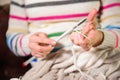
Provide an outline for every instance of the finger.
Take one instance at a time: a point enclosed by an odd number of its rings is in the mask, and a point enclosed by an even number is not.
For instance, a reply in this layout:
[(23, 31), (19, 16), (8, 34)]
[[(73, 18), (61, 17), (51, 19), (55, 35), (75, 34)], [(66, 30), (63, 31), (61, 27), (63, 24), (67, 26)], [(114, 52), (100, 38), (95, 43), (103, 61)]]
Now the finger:
[(87, 35), (90, 30), (91, 30), (93, 26), (91, 26), (92, 24), (91, 20), (90, 23), (89, 21), (83, 29), (82, 32), (84, 35)]
[[(47, 42), (54, 46), (55, 44), (56, 46), (56, 41), (52, 39), (48, 38), (48, 35), (44, 33), (38, 34), (39, 37), (42, 37), (46, 39), (44, 42), (46, 43)], [(47, 41), (46, 42), (46, 40), (47, 40)], [(49, 43), (49, 41), (50, 41), (50, 42)]]
[(74, 44), (79, 45), (79, 40), (83, 39), (84, 37), (79, 34), (78, 32), (74, 32), (71, 36), (71, 40)]
[(41, 37), (47, 38), (47, 34), (42, 32), (38, 32), (33, 35), (35, 35)]
[(42, 58), (44, 56), (42, 54), (36, 51), (32, 51), (31, 54), (36, 57), (38, 58)]
[(87, 42), (84, 41), (86, 40), (81, 41), (80, 39), (78, 46), (81, 46), (84, 50), (87, 46)]
[(35, 57), (39, 58), (43, 58), (45, 56), (41, 53), (37, 53), (36, 52)]
[(80, 33), (79, 35), (76, 35), (74, 39), (74, 44), (79, 45), (81, 43), (79, 43), (81, 39), (80, 37)]
[(78, 46), (81, 46), (84, 50), (88, 51), (91, 47), (91, 41), (87, 38), (86, 37), (82, 40), (81, 38), (78, 43), (79, 43)]
[(82, 48), (86, 51), (89, 51), (91, 47), (89, 46), (91, 45), (86, 45), (85, 47), (83, 44)]
[(35, 50), (39, 52), (46, 52), (51, 51), (54, 47), (49, 45), (45, 46), (41, 46), (41, 45), (35, 43), (31, 43), (30, 45), (30, 49), (33, 50)]
[[(71, 39), (73, 43), (77, 45), (82, 47), (84, 50), (88, 51), (91, 47), (91, 40), (88, 36), (87, 38), (88, 35), (84, 35), (83, 33), (79, 32), (75, 32), (71, 35)], [(82, 39), (82, 37), (83, 37), (83, 38)]]
[(96, 22), (94, 22), (90, 24), (89, 27), (90, 30), (95, 29), (96, 29), (97, 25), (96, 26)]
[(73, 32), (70, 37), (72, 42), (74, 43), (76, 41), (74, 41), (76, 37), (76, 32)]
[(97, 13), (97, 10), (94, 8), (89, 14), (87, 20), (89, 21), (93, 21)]
[[(44, 57), (51, 52), (53, 48), (49, 48), (48, 50), (42, 51), (44, 50), (39, 51), (35, 49), (32, 49), (32, 51), (36, 54), (33, 56), (40, 57), (38, 56), (43, 57)], [(44, 47), (44, 49), (45, 49), (45, 48)]]
[(93, 20), (94, 20), (95, 17), (97, 13), (97, 11), (98, 10), (94, 9), (89, 13), (87, 20), (88, 18), (88, 22), (84, 28), (83, 27), (82, 33), (86, 35), (86, 33), (87, 35), (90, 30), (95, 28), (96, 26)]
[(42, 44), (46, 44), (54, 46), (56, 45), (56, 41), (55, 40), (43, 37), (40, 37), (36, 35), (34, 37), (34, 35), (30, 37), (30, 42), (41, 43)]
[(74, 40), (76, 32), (73, 32), (70, 36), (71, 41), (74, 43)]

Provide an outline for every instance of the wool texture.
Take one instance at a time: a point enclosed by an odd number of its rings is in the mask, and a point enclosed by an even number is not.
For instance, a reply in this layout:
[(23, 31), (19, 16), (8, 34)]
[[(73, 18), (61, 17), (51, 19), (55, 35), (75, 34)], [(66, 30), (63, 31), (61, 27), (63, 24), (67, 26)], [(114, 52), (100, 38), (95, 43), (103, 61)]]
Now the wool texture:
[[(8, 29), (6, 33), (6, 41), (8, 46), (13, 53), (17, 56), (25, 56), (30, 55), (31, 50), (30, 50), (28, 46), (29, 42), (29, 37), (33, 34), (37, 32), (43, 32), (47, 33), (49, 38), (57, 40), (56, 39), (67, 30), (73, 27), (80, 20), (87, 17), (90, 11), (94, 8), (98, 9), (98, 13), (96, 19), (98, 23), (98, 28), (103, 32), (104, 36), (103, 43), (98, 46), (90, 49), (90, 51), (85, 52), (85, 51), (78, 47), (74, 47), (76, 57), (76, 61), (78, 68), (75, 67), (74, 62), (74, 58), (71, 51), (71, 42), (69, 38), (70, 34), (69, 34), (58, 43), (60, 44), (55, 47), (60, 48), (61, 48), (53, 58), (51, 58), (43, 60), (38, 60), (38, 61), (34, 67), (27, 72), (26, 73), (22, 78), (22, 80), (57, 80), (84, 80), (88, 79), (93, 80), (120, 80), (120, 48), (120, 0), (11, 0), (10, 13), (9, 21), (9, 25)], [(86, 24), (82, 24), (82, 25), (77, 28), (80, 29)], [(80, 71), (77, 71), (79, 67)], [(80, 73), (81, 70), (83, 74)]]

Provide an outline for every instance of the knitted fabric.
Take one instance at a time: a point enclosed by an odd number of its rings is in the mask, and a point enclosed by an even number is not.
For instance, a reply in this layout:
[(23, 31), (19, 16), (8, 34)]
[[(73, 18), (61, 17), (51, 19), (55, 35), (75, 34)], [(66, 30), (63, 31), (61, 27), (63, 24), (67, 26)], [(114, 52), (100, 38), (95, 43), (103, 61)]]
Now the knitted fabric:
[[(73, 62), (73, 57), (71, 52), (70, 49), (63, 49), (57, 52), (57, 55), (56, 55), (49, 59), (39, 61), (34, 67), (27, 72), (26, 73), (22, 78), (22, 80), (119, 80), (120, 76), (120, 58), (118, 58), (115, 56), (119, 56), (120, 57), (119, 53), (115, 55), (111, 56), (109, 53), (111, 52), (111, 48), (104, 50), (98, 50), (94, 48), (91, 48), (91, 50), (87, 52), (79, 48), (77, 49), (73, 49), (75, 50), (75, 54), (77, 59), (77, 64), (79, 68), (83, 74), (81, 74), (75, 66)], [(117, 59), (117, 61), (116, 62), (116, 57)], [(63, 58), (66, 57), (65, 59)]]
[[(52, 35), (51, 38), (58, 37), (61, 35), (57, 35), (55, 34), (62, 33), (67, 30), (71, 27), (77, 22), (82, 19), (82, 18), (87, 17), (88, 13), (94, 8), (98, 9), (99, 15), (98, 21), (100, 21), (101, 28), (104, 28), (110, 25), (111, 25), (114, 27), (118, 27), (120, 26), (119, 21), (120, 23), (119, 19), (120, 11), (119, 12), (120, 6), (120, 1), (118, 0), (104, 0), (100, 2), (99, 0), (79, 0), (57, 1), (58, 0), (54, 1), (34, 0), (11, 0), (10, 13), (9, 26), (8, 30), (6, 34), (7, 40), (6, 40), (9, 47), (12, 52), (17, 56), (25, 56), (30, 55), (30, 50), (28, 46), (29, 40), (29, 36), (36, 32), (44, 32), (48, 34), (48, 35)], [(103, 43), (99, 48), (107, 46), (113, 47), (114, 46), (116, 41), (114, 33), (103, 31), (105, 36), (104, 35), (104, 39)], [(119, 35), (119, 31), (114, 31), (118, 33), (118, 37)], [(100, 12), (99, 10), (100, 8)], [(109, 35), (109, 39), (108, 37)]]
[[(119, 30), (120, 24), (120, 0), (68, 0), (37, 0), (11, 0), (9, 26), (8, 30), (6, 34), (7, 38), (7, 43), (9, 47), (14, 53), (17, 56), (25, 56), (30, 55), (30, 50), (28, 46), (29, 41), (29, 37), (34, 33), (39, 32), (43, 32), (47, 33), (50, 38), (55, 39), (56, 39), (64, 32), (75, 25), (78, 21), (85, 17), (87, 17), (88, 13), (95, 7), (98, 11), (98, 17), (97, 17), (99, 24), (99, 26), (103, 32), (104, 36), (104, 39), (101, 45), (91, 49), (90, 51), (86, 52), (78, 48), (77, 52), (75, 48), (75, 52), (77, 57), (77, 64), (81, 71), (96, 80), (119, 80), (120, 74), (120, 44), (120, 28)], [(85, 77), (79, 73), (76, 68), (73, 64), (73, 58), (71, 54), (71, 51), (69, 47), (71, 47), (70, 43), (69, 36), (65, 39), (61, 40), (60, 44), (62, 44), (63, 48), (62, 50), (58, 51), (58, 55), (54, 56), (54, 58), (38, 61), (35, 66), (24, 75), (22, 79), (25, 80), (55, 80), (56, 78), (59, 80), (86, 80), (86, 75)], [(56, 46), (61, 48), (61, 45)], [(69, 49), (66, 49), (66, 45), (67, 47)]]

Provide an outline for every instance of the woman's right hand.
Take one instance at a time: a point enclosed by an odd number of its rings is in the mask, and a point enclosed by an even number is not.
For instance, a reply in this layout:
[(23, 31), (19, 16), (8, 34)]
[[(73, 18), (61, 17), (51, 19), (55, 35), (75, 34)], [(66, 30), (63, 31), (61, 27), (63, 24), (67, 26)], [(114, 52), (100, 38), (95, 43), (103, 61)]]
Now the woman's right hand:
[(56, 43), (56, 41), (52, 39), (48, 38), (47, 34), (46, 34), (42, 32), (39, 32), (34, 34), (30, 37), (29, 42), (29, 47), (31, 50), (31, 54), (34, 56), (39, 58), (44, 57), (55, 47)]

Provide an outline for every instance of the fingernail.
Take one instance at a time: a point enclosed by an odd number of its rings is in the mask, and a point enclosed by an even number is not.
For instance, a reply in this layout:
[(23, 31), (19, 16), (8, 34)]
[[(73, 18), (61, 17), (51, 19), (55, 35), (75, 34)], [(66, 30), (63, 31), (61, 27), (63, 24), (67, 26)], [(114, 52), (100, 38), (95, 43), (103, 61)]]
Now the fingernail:
[(52, 41), (52, 45), (55, 45), (57, 43), (54, 41)]

